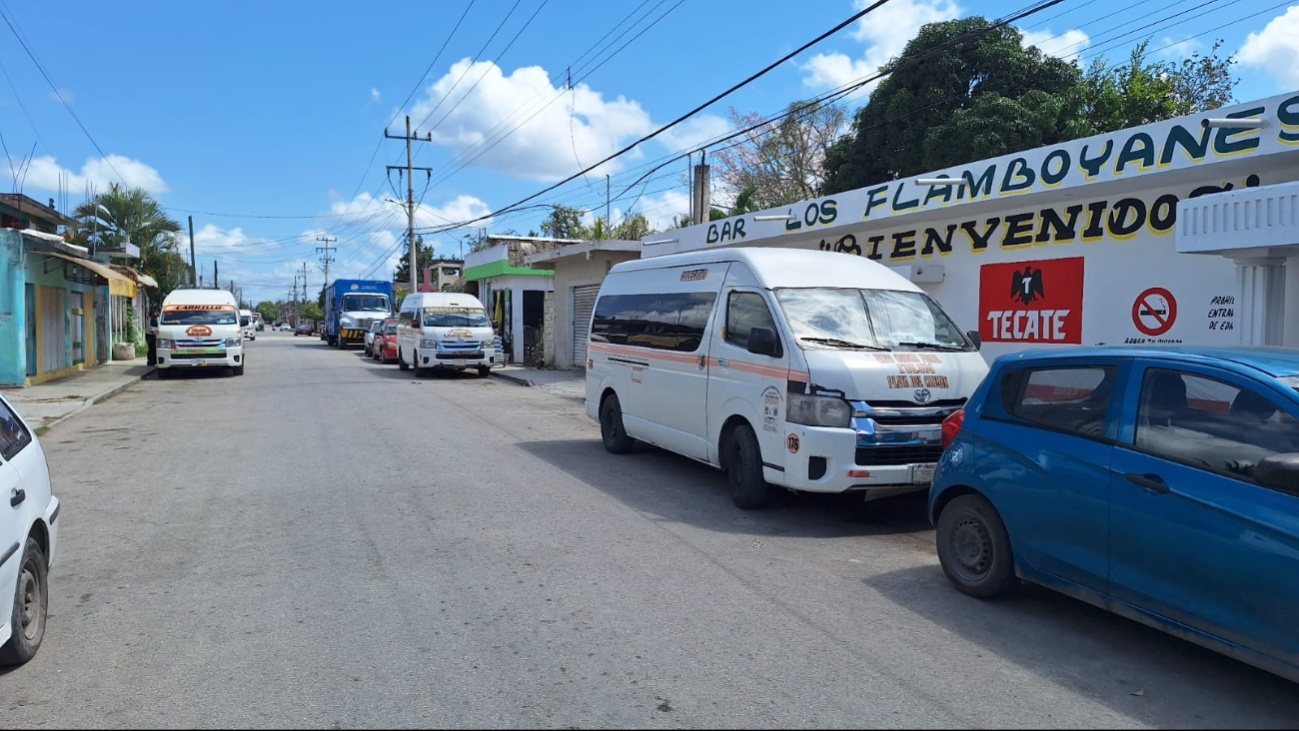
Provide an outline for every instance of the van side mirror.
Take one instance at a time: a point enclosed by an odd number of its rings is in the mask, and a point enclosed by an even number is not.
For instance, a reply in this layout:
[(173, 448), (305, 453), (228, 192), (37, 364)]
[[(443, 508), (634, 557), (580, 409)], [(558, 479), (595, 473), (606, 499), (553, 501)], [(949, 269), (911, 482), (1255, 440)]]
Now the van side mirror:
[(779, 343), (773, 329), (766, 327), (755, 327), (750, 330), (748, 340), (748, 351), (754, 354), (772, 356), (778, 355)]
[(1252, 476), (1259, 485), (1293, 495), (1299, 494), (1299, 453), (1285, 453), (1272, 455), (1260, 461), (1253, 467)]
[(977, 350), (981, 350), (981, 337), (977, 330), (966, 331), (966, 336), (974, 345)]

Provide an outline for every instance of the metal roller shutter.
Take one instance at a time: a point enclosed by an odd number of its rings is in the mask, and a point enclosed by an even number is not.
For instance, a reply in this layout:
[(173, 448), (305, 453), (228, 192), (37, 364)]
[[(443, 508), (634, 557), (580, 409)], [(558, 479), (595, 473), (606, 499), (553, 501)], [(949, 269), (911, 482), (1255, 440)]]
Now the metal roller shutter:
[(573, 335), (573, 368), (585, 368), (587, 357), (587, 347), (590, 323), (600, 287), (600, 284), (572, 287), (573, 317), (572, 327)]

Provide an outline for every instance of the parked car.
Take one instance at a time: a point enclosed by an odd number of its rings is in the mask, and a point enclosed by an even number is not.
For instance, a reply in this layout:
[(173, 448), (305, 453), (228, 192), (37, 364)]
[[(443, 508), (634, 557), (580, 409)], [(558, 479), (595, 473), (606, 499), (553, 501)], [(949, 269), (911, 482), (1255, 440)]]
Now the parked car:
[(291, 331), (294, 329), (293, 326), (286, 322), (285, 323), (281, 323), (276, 327), (280, 331)]
[(374, 321), (364, 335), (364, 351), (367, 356), (373, 357), (372, 347), (377, 335), (381, 333), (385, 319), (380, 319)]
[(53, 496), (46, 459), (35, 433), (4, 398), (0, 395), (0, 491), (8, 505), (0, 503), (0, 577), (0, 665), (21, 664), (31, 659), (40, 648), (44, 634), (48, 604), (48, 573), (53, 561), (58, 533), (59, 500)]
[(944, 422), (944, 440), (950, 444), (940, 461), (930, 494), (930, 516), (937, 526), (937, 553), (947, 578), (965, 594), (985, 598), (1007, 593), (1023, 578), (1299, 681), (1299, 627), (1292, 618), (1299, 594), (1299, 351), (1254, 348), (1147, 349), (1118, 347), (1022, 354), (1000, 358), (965, 407)]
[(311, 325), (303, 323), (298, 325), (294, 330), (294, 336), (305, 335), (309, 336), (313, 334), (313, 329)]
[(371, 354), (373, 358), (384, 363), (394, 363), (397, 359), (398, 339), (397, 328), (399, 320), (394, 317), (381, 322), (382, 330), (374, 335), (374, 341), (371, 347)]

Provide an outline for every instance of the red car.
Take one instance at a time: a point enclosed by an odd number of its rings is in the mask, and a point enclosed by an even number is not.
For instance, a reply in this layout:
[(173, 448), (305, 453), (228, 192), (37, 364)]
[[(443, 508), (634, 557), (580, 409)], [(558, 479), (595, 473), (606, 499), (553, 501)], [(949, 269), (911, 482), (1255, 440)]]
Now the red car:
[(381, 332), (375, 334), (373, 343), (371, 347), (371, 357), (380, 360), (384, 363), (394, 363), (397, 359), (397, 327), (398, 321), (395, 317), (384, 321)]

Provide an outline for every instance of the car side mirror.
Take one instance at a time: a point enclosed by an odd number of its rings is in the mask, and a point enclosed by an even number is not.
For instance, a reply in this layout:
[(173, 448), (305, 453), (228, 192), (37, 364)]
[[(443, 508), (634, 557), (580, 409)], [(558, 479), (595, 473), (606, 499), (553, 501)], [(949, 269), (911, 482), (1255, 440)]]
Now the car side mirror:
[(973, 330), (967, 331), (966, 336), (973, 344), (976, 350), (981, 350), (981, 337), (978, 331)]
[(748, 351), (759, 355), (774, 356), (778, 355), (779, 343), (773, 329), (766, 327), (755, 327), (750, 330), (748, 340)]
[(1252, 477), (1261, 486), (1294, 495), (1299, 495), (1299, 453), (1285, 453), (1270, 456), (1259, 461), (1252, 470)]

